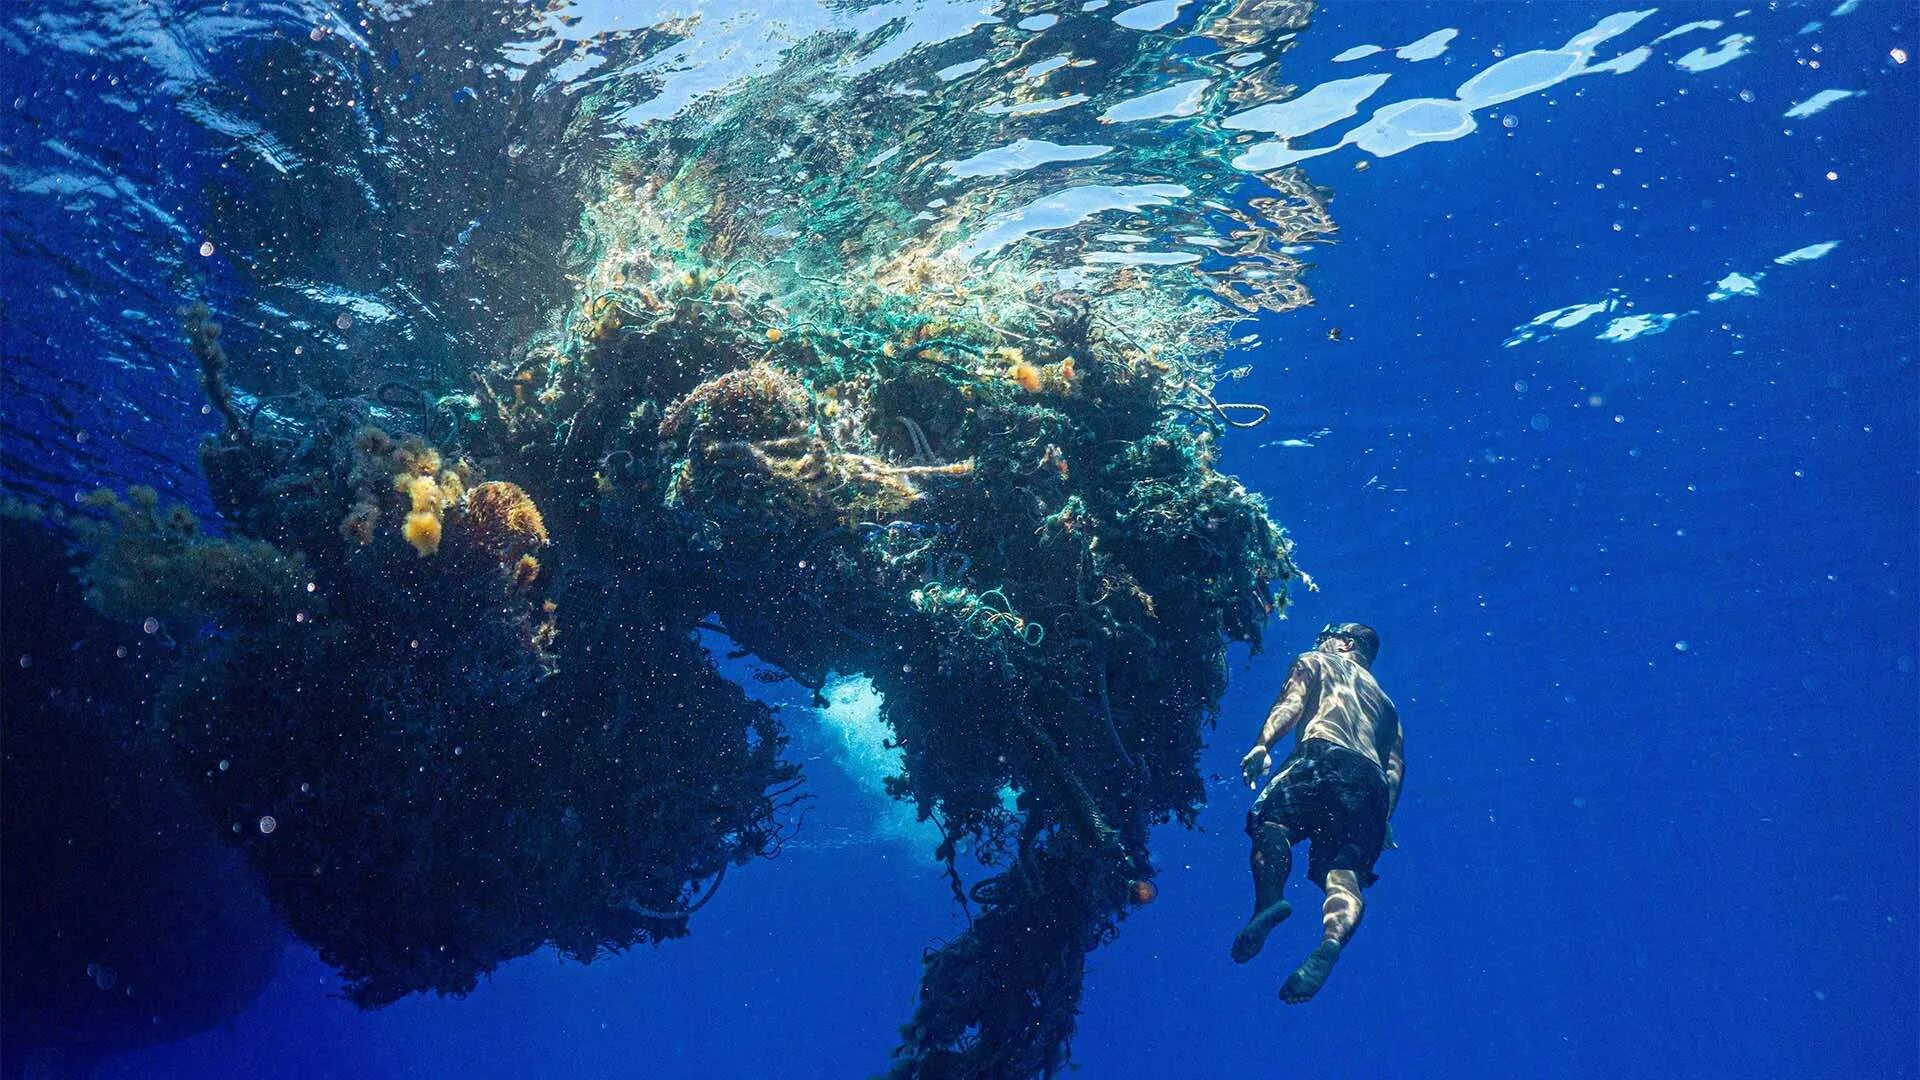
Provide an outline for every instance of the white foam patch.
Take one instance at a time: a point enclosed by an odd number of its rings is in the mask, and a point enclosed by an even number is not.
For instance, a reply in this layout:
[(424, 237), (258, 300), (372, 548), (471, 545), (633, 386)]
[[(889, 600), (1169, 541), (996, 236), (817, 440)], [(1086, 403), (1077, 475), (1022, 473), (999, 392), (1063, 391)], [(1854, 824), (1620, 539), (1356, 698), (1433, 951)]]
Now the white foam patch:
[(1598, 315), (1609, 313), (1618, 307), (1619, 298), (1608, 298), (1598, 301), (1573, 304), (1543, 312), (1515, 329), (1514, 333), (1502, 344), (1507, 348), (1549, 336), (1555, 332), (1576, 326)]
[(1019, 78), (1026, 82), (1038, 79), (1069, 64), (1071, 60), (1071, 55), (1063, 54), (1034, 63), (1022, 71)]
[(983, 58), (947, 66), (935, 72), (935, 76), (943, 81), (951, 81), (979, 70), (988, 63), (988, 59)]
[(1201, 112), (1204, 92), (1210, 84), (1209, 79), (1197, 79), (1175, 84), (1116, 104), (1104, 112), (1099, 118), (1103, 122), (1127, 122), (1151, 119), (1193, 116)]
[(1349, 62), (1367, 57), (1385, 51), (1381, 46), (1370, 44), (1362, 44), (1345, 50), (1331, 58), (1332, 62), (1339, 63)]
[(1674, 61), (1675, 66), (1690, 73), (1698, 73), (1715, 69), (1746, 55), (1747, 48), (1755, 39), (1751, 36), (1735, 33), (1722, 38), (1715, 49), (1696, 48)]
[(1291, 99), (1259, 106), (1227, 117), (1220, 123), (1225, 129), (1265, 132), (1283, 138), (1291, 138), (1317, 131), (1357, 113), (1359, 104), (1376, 92), (1391, 77), (1386, 74), (1371, 74), (1322, 83)]
[(991, 254), (1034, 234), (1069, 228), (1098, 214), (1115, 210), (1134, 212), (1146, 207), (1170, 205), (1171, 200), (1191, 196), (1191, 191), (1182, 185), (1154, 183), (1137, 185), (1083, 185), (1046, 195), (1024, 206), (994, 214), (987, 219), (978, 235), (955, 251), (959, 259), (969, 261)]
[(1824, 257), (1838, 246), (1839, 241), (1827, 241), (1806, 246), (1776, 257), (1773, 262), (1779, 265), (1791, 265), (1816, 260)]
[(1612, 343), (1624, 343), (1643, 337), (1665, 332), (1684, 313), (1649, 313), (1618, 317), (1611, 320), (1603, 331), (1596, 336), (1597, 340)]
[(1397, 58), (1412, 62), (1417, 62), (1436, 58), (1444, 53), (1448, 45), (1460, 32), (1454, 28), (1444, 28), (1430, 33), (1415, 41), (1399, 48), (1394, 52)]
[(1653, 43), (1658, 44), (1694, 31), (1705, 30), (1710, 31), (1720, 29), (1724, 24), (1719, 20), (1713, 20), (1709, 19), (1685, 23), (1675, 27), (1655, 38)]
[(1200, 255), (1189, 252), (1108, 252), (1097, 251), (1086, 253), (1082, 260), (1089, 264), (1111, 264), (1149, 266), (1166, 266), (1191, 264), (1200, 261)]
[(1180, 10), (1190, 0), (1155, 0), (1127, 9), (1114, 16), (1113, 22), (1126, 28), (1144, 31), (1158, 30), (1173, 22), (1179, 15)]
[(1860, 7), (1861, 0), (1842, 0), (1830, 13), (1830, 17), (1841, 17), (1850, 14)]
[(821, 690), (827, 704), (814, 711), (828, 740), (830, 756), (863, 793), (875, 799), (876, 832), (883, 837), (903, 841), (918, 850), (932, 852), (942, 840), (937, 827), (930, 821), (918, 821), (916, 808), (887, 794), (885, 779), (904, 771), (904, 751), (887, 745), (893, 733), (884, 716), (884, 698), (868, 677), (834, 677)]
[(1713, 291), (1709, 293), (1707, 299), (1712, 302), (1719, 302), (1741, 296), (1755, 296), (1759, 294), (1759, 281), (1765, 277), (1764, 272), (1757, 271), (1751, 275), (1735, 272), (1731, 272), (1717, 282)]
[(1051, 14), (1039, 14), (1022, 19), (1016, 25), (1019, 29), (1036, 32), (1048, 29), (1058, 23), (1059, 16)]
[(1477, 126), (1470, 107), (1463, 102), (1452, 99), (1425, 98), (1402, 101), (1382, 107), (1364, 124), (1349, 131), (1343, 140), (1377, 157), (1393, 156), (1419, 145), (1456, 140), (1473, 132)]
[(1007, 146), (985, 151), (962, 160), (945, 162), (942, 167), (955, 179), (1008, 175), (1052, 163), (1087, 160), (1101, 156), (1113, 150), (1113, 146), (1094, 144), (1057, 144), (1044, 140), (1021, 139)]
[(982, 107), (979, 112), (990, 115), (1023, 116), (1034, 115), (1056, 111), (1078, 105), (1090, 99), (1086, 94), (1073, 94), (1058, 98), (1026, 103), (993, 105)]
[(1606, 73), (1622, 75), (1632, 72), (1652, 57), (1652, 49), (1647, 46), (1641, 46), (1606, 61), (1592, 65), (1586, 70), (1586, 74)]
[(1783, 115), (1788, 118), (1804, 118), (1821, 112), (1833, 104), (1854, 96), (1860, 96), (1862, 92), (1838, 89), (1826, 89), (1818, 92), (1809, 98), (1789, 108)]
[(1280, 142), (1269, 142), (1256, 145), (1233, 159), (1231, 163), (1235, 169), (1248, 172), (1266, 172), (1329, 153), (1339, 148), (1339, 145), (1310, 149), (1293, 149)]

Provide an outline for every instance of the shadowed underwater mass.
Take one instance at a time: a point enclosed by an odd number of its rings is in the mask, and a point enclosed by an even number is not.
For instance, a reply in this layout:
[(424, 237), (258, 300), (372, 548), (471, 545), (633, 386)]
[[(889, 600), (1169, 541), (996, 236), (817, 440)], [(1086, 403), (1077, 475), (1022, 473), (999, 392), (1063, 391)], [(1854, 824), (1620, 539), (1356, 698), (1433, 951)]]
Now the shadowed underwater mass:
[[(712, 93), (681, 83), (658, 58), (742, 25), (685, 20), (599, 29), (485, 4), (406, 10), (229, 49), (252, 81), (340, 104), (321, 119), (230, 100), (263, 140), (209, 196), (215, 251), (263, 253), (232, 269), (240, 288), (186, 309), (184, 332), (216, 430), (199, 451), (214, 520), (140, 489), (98, 493), (46, 519), (75, 547), (88, 602), (101, 614), (184, 641), (142, 737), (156, 740), (215, 828), (246, 852), (277, 912), (373, 1007), (415, 992), (464, 993), (501, 962), (549, 946), (579, 960), (688, 933), (728, 869), (778, 852), (800, 781), (772, 712), (720, 675), (699, 641), (713, 629), (815, 691), (834, 674), (868, 679), (902, 766), (886, 789), (930, 823), (968, 929), (928, 954), (918, 1003), (890, 1063), (894, 1077), (1044, 1076), (1065, 1068), (1088, 955), (1153, 894), (1150, 827), (1198, 813), (1200, 738), (1226, 687), (1228, 643), (1259, 644), (1298, 570), (1265, 502), (1216, 468), (1221, 437), (1265, 419), (1265, 407), (1233, 400), (1216, 365), (1240, 319), (1306, 303), (1293, 250), (1332, 231), (1321, 193), (1293, 169), (1250, 175), (1225, 166), (1239, 137), (1212, 119), (1279, 92), (1274, 60), (1308, 13), (1305, 4), (1251, 2), (1056, 12), (883, 7), (831, 12)], [(430, 191), (443, 169), (419, 143), (392, 153), (403, 120), (486, 170), (564, 132), (593, 140), (531, 209), (505, 209), (527, 172)], [(517, 60), (448, 92), (437, 69), (409, 82), (398, 44), (458, 32)]]

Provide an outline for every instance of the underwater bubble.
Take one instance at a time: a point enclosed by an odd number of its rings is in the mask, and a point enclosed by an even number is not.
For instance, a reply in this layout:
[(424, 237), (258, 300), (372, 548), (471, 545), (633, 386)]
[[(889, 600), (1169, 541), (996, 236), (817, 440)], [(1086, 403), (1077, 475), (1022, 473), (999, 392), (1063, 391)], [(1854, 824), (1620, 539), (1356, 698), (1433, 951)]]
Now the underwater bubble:
[(1550, 426), (1550, 418), (1544, 413), (1536, 413), (1529, 419), (1529, 424), (1532, 429), (1536, 431), (1546, 431)]
[(1908, 52), (1902, 48), (1895, 47), (1889, 50), (1889, 57), (1897, 64), (1905, 64), (1908, 59)]
[(300, 792), (303, 794), (311, 794), (311, 787), (310, 783), (302, 782), (299, 787)]
[(226, 759), (222, 759), (218, 762), (217, 767), (220, 772), (227, 772), (230, 768), (230, 761)]
[(1526, 393), (1529, 389), (1529, 383), (1525, 380), (1516, 380), (1513, 384), (1513, 388), (1516, 393)]
[(347, 313), (341, 313), (335, 321), (336, 326), (343, 331), (347, 330), (352, 326), (353, 322), (352, 316)]
[(1502, 115), (1501, 121), (1502, 127), (1510, 130), (1516, 128), (1519, 124), (1518, 116), (1511, 114)]
[(272, 815), (263, 815), (259, 820), (258, 825), (259, 831), (264, 835), (271, 835), (277, 828), (277, 821)]
[(199, 247), (199, 254), (203, 257), (209, 257), (215, 252), (215, 245), (210, 241), (204, 241)]
[(303, 624), (307, 622), (309, 617), (307, 612), (303, 611), (296, 612), (295, 619), (296, 623), (300, 623)]
[(116, 658), (123, 659), (128, 655), (128, 649), (124, 646), (120, 646), (115, 649), (115, 654)]
[(143, 631), (148, 634), (152, 634), (157, 632), (159, 628), (159, 621), (154, 617), (148, 617), (143, 621), (142, 626)]
[(324, 41), (329, 35), (329, 29), (323, 26), (315, 26), (310, 31), (309, 36), (311, 42), (318, 43)]
[(1744, 102), (1749, 103), (1753, 102), (1756, 98), (1755, 93), (1749, 89), (1742, 89), (1738, 94), (1739, 99)]
[(1674, 643), (1673, 647), (1676, 652), (1684, 653), (1690, 651), (1690, 643), (1684, 640), (1679, 640)]

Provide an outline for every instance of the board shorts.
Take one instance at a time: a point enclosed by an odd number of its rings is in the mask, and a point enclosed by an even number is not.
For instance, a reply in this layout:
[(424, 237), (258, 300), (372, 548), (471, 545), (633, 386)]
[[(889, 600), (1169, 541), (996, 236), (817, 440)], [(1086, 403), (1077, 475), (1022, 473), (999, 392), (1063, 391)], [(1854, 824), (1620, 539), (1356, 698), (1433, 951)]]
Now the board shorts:
[(1380, 767), (1368, 756), (1320, 738), (1301, 742), (1258, 796), (1248, 816), (1247, 832), (1256, 837), (1261, 824), (1274, 823), (1285, 827), (1296, 842), (1303, 838), (1310, 840), (1307, 878), (1324, 888), (1327, 873), (1332, 870), (1354, 871), (1363, 887), (1378, 879), (1372, 869), (1384, 846), (1389, 811), (1387, 782)]

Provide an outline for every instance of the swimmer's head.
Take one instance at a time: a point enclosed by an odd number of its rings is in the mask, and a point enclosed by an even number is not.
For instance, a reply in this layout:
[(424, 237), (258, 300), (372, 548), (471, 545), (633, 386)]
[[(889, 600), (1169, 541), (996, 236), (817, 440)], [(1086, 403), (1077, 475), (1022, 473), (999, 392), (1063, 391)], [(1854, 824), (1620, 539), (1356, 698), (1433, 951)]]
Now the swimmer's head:
[(1368, 669), (1378, 655), (1380, 641), (1378, 632), (1365, 624), (1347, 622), (1325, 624), (1316, 639), (1316, 648), (1321, 651), (1347, 656)]

